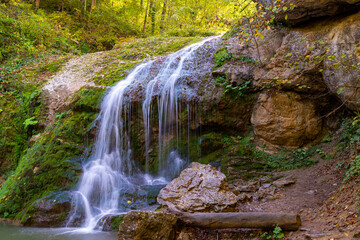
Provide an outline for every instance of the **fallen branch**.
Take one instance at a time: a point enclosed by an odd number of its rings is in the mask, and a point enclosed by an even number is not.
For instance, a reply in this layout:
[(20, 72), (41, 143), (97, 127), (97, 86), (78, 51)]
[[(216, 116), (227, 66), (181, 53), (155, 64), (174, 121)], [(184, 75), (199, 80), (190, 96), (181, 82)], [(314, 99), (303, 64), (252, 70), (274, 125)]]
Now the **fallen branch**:
[(295, 214), (269, 213), (242, 212), (218, 213), (186, 213), (177, 211), (169, 210), (178, 217), (182, 221), (191, 226), (214, 229), (235, 228), (244, 228), (267, 229), (272, 229), (278, 226), (283, 230), (288, 231), (294, 231), (298, 230), (301, 225), (301, 220), (299, 215)]

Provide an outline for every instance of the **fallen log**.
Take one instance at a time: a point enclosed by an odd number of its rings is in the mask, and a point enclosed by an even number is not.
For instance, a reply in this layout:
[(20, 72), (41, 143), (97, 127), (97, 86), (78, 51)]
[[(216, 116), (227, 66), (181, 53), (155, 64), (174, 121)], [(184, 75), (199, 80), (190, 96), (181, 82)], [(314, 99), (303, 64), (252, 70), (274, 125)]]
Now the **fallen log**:
[(294, 231), (298, 230), (301, 225), (301, 220), (299, 215), (295, 214), (269, 213), (247, 212), (211, 213), (198, 213), (190, 214), (192, 213), (174, 212), (172, 211), (178, 218), (187, 224), (192, 226), (206, 228), (214, 229), (235, 228), (244, 228), (267, 229), (272, 229), (278, 226), (283, 230), (288, 231)]

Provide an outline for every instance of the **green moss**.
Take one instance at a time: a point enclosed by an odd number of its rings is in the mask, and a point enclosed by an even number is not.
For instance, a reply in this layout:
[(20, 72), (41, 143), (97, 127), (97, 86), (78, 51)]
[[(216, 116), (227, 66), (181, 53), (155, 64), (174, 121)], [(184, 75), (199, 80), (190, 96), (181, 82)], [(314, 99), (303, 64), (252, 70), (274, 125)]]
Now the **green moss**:
[(70, 110), (56, 115), (55, 123), (49, 126), (46, 130), (32, 146), (25, 151), (24, 155), (20, 158), (19, 163), (13, 175), (9, 177), (1, 187), (0, 194), (0, 213), (13, 218), (18, 217), (24, 218), (22, 212), (28, 209), (36, 200), (44, 197), (52, 192), (70, 188), (74, 184), (78, 181), (79, 174), (81, 173), (81, 165), (80, 160), (83, 156), (84, 151), (87, 145), (84, 145), (90, 127), (96, 116), (97, 112), (76, 112)]
[(111, 230), (114, 231), (119, 231), (119, 227), (120, 225), (124, 220), (125, 215), (121, 215), (117, 216), (113, 216), (111, 219)]
[(121, 59), (126, 60), (138, 60), (143, 59), (150, 56), (155, 56), (167, 54), (171, 52), (174, 52), (182, 48), (187, 45), (189, 45), (198, 41), (202, 38), (198, 37), (149, 37), (151, 38), (137, 39), (133, 39), (123, 42), (119, 43), (114, 47), (120, 50), (119, 55)]
[(65, 64), (70, 58), (71, 57), (63, 57), (59, 58), (44, 64), (45, 65), (41, 65), (38, 69), (38, 72), (43, 73), (49, 73), (53, 74), (60, 71)]
[(131, 69), (133, 69), (138, 62), (127, 62), (129, 63), (124, 63), (120, 64), (116, 63), (117, 64), (112, 64), (106, 67), (100, 71), (96, 77), (92, 80), (95, 84), (111, 86), (127, 76)]
[(71, 103), (72, 108), (76, 111), (80, 111), (95, 112), (99, 111), (100, 109), (101, 100), (106, 90), (106, 88), (93, 87), (82, 87), (77, 93), (76, 92), (72, 98)]

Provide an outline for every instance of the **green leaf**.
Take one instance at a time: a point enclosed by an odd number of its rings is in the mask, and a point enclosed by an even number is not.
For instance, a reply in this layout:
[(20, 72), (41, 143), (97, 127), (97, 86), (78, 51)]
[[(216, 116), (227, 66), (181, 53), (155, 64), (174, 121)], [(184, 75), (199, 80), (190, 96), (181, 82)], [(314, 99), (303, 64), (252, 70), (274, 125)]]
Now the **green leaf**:
[(344, 88), (342, 88), (344, 87), (340, 88), (337, 90), (337, 94), (339, 95), (343, 92)]
[(23, 123), (25, 128), (27, 128), (27, 127), (32, 125), (36, 125), (38, 122), (39, 121), (35, 120), (35, 117), (33, 117), (26, 119)]

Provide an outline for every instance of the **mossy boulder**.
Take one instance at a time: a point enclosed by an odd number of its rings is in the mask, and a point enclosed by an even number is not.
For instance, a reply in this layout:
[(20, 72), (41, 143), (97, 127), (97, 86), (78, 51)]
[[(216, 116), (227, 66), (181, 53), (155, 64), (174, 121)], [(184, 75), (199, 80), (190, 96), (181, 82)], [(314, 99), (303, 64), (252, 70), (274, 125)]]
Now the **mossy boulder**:
[(21, 222), (25, 226), (48, 227), (59, 227), (64, 226), (65, 221), (71, 208), (71, 192), (67, 191), (62, 192), (53, 192), (47, 196), (34, 202), (34, 204), (28, 208), (26, 212), (23, 216)]

